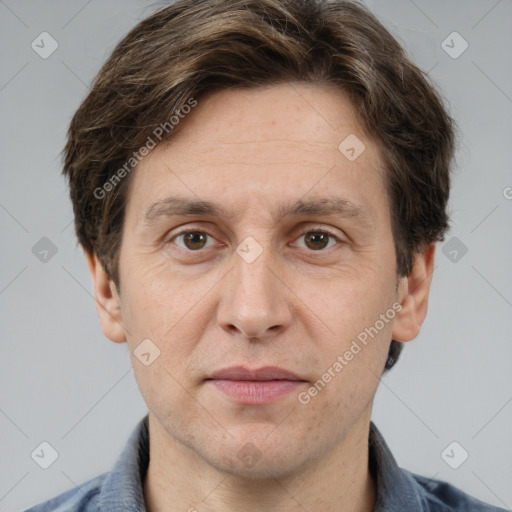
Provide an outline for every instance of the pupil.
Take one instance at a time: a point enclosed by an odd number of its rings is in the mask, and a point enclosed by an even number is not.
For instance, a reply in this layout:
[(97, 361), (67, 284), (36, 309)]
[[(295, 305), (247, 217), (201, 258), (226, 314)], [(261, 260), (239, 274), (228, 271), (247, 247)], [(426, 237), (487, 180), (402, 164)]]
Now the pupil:
[(306, 235), (306, 241), (307, 243), (312, 242), (313, 245), (317, 244), (318, 244), (319, 240), (321, 244), (320, 248), (318, 245), (312, 249), (320, 249), (325, 248), (328, 242), (328, 236), (330, 236), (323, 233), (310, 233)]

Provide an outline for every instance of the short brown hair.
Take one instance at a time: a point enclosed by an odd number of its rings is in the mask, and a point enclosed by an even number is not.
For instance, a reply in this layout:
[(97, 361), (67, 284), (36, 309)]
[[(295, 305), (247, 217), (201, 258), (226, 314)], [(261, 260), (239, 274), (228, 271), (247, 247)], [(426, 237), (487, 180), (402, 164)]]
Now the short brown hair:
[[(64, 152), (64, 173), (69, 179), (78, 240), (87, 252), (96, 254), (108, 274), (120, 290), (118, 262), (127, 192), (131, 174), (127, 163), (148, 140), (148, 136), (174, 114), (179, 113), (192, 98), (198, 100), (206, 93), (233, 86), (250, 87), (296, 81), (336, 86), (350, 98), (367, 133), (381, 148), (390, 207), (398, 278), (411, 272), (415, 254), (434, 241), (442, 240), (448, 227), (447, 206), (454, 135), (453, 124), (438, 94), (423, 72), (408, 59), (401, 46), (367, 8), (357, 2), (345, 0), (178, 0), (143, 20), (121, 40), (96, 77), (89, 93), (72, 119)], [(392, 340), (386, 369), (391, 368), (398, 357), (402, 344)], [(171, 129), (161, 140), (169, 140)]]

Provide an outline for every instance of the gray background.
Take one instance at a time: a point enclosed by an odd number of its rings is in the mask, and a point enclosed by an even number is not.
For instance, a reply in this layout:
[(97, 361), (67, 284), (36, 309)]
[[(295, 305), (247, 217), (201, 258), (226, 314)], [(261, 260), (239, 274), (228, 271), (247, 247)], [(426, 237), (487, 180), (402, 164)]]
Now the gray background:
[[(0, 86), (1, 152), (0, 223), (2, 235), (2, 262), (0, 269), (1, 354), (0, 363), (0, 511), (19, 510), (53, 496), (110, 469), (139, 418), (147, 412), (135, 382), (126, 345), (112, 344), (102, 333), (96, 313), (89, 273), (73, 233), (71, 208), (59, 158), (70, 118), (86, 93), (88, 84), (122, 35), (138, 21), (153, 11), (157, 4), (140, 0), (37, 1), (0, 0)], [(425, 475), (449, 481), (477, 497), (504, 508), (512, 508), (512, 277), (510, 266), (512, 251), (512, 73), (510, 64), (512, 0), (433, 1), (419, 0), (375, 0), (366, 2), (394, 34), (402, 40), (413, 58), (438, 83), (461, 130), (451, 205), (453, 228), (438, 249), (429, 313), (418, 338), (407, 345), (396, 368), (382, 380), (373, 415), (401, 466)], [(450, 468), (440, 454), (454, 440), (469, 452), (469, 458), (457, 469)], [(45, 440), (57, 450), (59, 458), (46, 470), (35, 463), (30, 454)], [(60, 46), (51, 56), (44, 60), (30, 46), (43, 30), (49, 32)], [(470, 45), (456, 60), (446, 53), (441, 43), (456, 30)], [(53, 255), (38, 253), (43, 236), (49, 238), (58, 251)], [(462, 48), (460, 39), (448, 40), (452, 53)]]

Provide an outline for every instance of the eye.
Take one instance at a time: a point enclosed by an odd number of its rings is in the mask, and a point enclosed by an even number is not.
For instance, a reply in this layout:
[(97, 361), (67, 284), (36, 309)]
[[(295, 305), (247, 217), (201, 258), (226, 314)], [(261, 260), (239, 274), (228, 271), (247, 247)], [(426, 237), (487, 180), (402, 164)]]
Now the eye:
[(177, 245), (183, 249), (191, 251), (197, 251), (208, 247), (208, 238), (214, 239), (209, 234), (203, 231), (182, 231), (173, 237), (169, 242), (181, 240), (183, 244), (177, 243)]
[[(337, 243), (343, 243), (336, 236), (328, 231), (320, 229), (309, 231), (303, 233), (299, 238), (300, 239), (304, 236), (304, 241), (307, 249), (310, 249), (314, 251), (320, 251), (326, 248), (330, 248)], [(330, 242), (334, 242), (330, 245), (329, 244)]]
[[(173, 236), (169, 241), (175, 243), (182, 249), (193, 252), (197, 252), (210, 247), (214, 244), (214, 238), (207, 232), (196, 230), (183, 231)], [(321, 229), (316, 229), (302, 233), (298, 239), (304, 238), (304, 245), (301, 247), (315, 251), (321, 251), (332, 247), (338, 243), (343, 243), (339, 238), (329, 231)]]

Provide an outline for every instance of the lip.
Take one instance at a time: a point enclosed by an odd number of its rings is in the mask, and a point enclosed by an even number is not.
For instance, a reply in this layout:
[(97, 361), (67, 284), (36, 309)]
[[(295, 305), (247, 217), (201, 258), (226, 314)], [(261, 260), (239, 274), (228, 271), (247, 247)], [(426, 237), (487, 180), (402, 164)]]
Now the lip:
[(296, 390), (306, 382), (294, 373), (278, 367), (270, 366), (257, 369), (250, 369), (240, 366), (223, 369), (215, 372), (205, 381), (212, 385), (225, 396), (239, 404), (254, 405), (261, 405), (273, 402), (283, 397)]
[(293, 373), (280, 367), (270, 366), (264, 367), (257, 369), (248, 369), (242, 366), (233, 366), (215, 372), (208, 378), (214, 380), (225, 380), (248, 381), (267, 381), (276, 380), (303, 381), (300, 377)]

